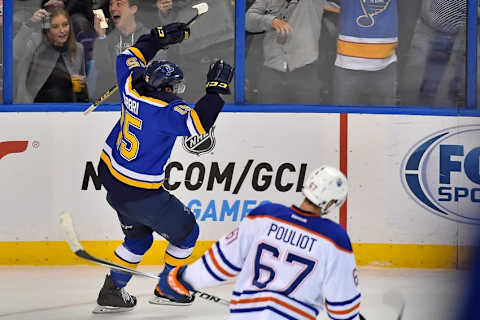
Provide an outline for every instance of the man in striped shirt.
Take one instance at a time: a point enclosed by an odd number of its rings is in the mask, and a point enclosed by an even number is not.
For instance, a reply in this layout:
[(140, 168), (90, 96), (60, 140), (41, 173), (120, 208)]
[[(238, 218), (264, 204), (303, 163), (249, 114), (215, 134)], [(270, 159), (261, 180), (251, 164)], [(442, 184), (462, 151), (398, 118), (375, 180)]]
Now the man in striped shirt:
[(465, 101), (465, 63), (467, 0), (423, 0), (420, 17), (417, 22), (409, 51), (405, 68), (401, 70), (400, 97), (402, 105), (449, 106), (463, 106)]

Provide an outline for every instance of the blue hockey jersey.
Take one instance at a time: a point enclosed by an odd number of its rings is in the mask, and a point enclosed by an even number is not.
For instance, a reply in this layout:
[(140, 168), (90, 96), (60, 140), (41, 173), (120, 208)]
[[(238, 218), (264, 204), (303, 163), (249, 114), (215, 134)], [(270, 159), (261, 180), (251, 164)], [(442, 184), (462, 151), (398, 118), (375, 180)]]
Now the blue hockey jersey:
[(157, 189), (162, 186), (164, 179), (164, 168), (171, 154), (177, 136), (191, 136), (203, 134), (209, 130), (222, 108), (224, 103), (218, 94), (208, 93), (192, 108), (180, 98), (174, 94), (157, 91), (151, 92), (147, 96), (135, 87), (135, 74), (141, 74), (149, 61), (159, 49), (149, 35), (143, 35), (134, 46), (127, 49), (118, 56), (116, 66), (118, 86), (121, 97), (121, 117), (111, 131), (107, 138), (101, 154), (101, 159), (114, 179), (128, 186), (144, 189)]
[(398, 33), (397, 0), (341, 0), (339, 35), (337, 42), (337, 56), (335, 65), (346, 69), (374, 71), (383, 69), (391, 63), (396, 61), (397, 57), (395, 52), (398, 42)]

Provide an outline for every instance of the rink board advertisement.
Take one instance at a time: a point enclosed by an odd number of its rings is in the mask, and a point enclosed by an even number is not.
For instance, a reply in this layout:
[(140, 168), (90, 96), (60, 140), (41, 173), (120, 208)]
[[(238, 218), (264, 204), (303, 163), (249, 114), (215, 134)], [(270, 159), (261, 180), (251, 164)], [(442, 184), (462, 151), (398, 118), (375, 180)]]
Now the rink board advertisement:
[[(264, 201), (280, 202), (288, 204), (298, 203), (302, 198), (300, 193), (306, 173), (321, 163), (336, 165), (338, 161), (338, 115), (298, 114), (221, 114), (213, 129), (205, 136), (187, 139), (179, 138), (166, 169), (168, 181), (165, 187), (192, 209), (200, 225), (200, 240), (210, 242), (231, 231), (249, 211)], [(0, 135), (7, 154), (0, 159), (3, 212), (8, 216), (8, 223), (0, 226), (0, 241), (8, 241), (10, 246), (20, 241), (29, 242), (62, 241), (63, 237), (58, 222), (58, 216), (64, 209), (71, 212), (80, 239), (86, 241), (105, 241), (122, 239), (122, 233), (115, 214), (105, 200), (106, 191), (100, 188), (96, 168), (105, 138), (118, 117), (118, 113), (93, 113), (87, 116), (70, 113), (33, 113), (29, 114), (3, 114), (0, 118)], [(25, 150), (10, 150), (7, 144), (27, 144)]]
[[(463, 248), (473, 244), (473, 236), (480, 222), (480, 177), (479, 173), (480, 143), (480, 126), (478, 118), (432, 117), (400, 115), (371, 115), (349, 114), (348, 119), (348, 161), (349, 195), (347, 207), (347, 227), (360, 265), (423, 267), (455, 267)], [(105, 201), (105, 192), (97, 177), (96, 167), (105, 138), (118, 117), (118, 113), (98, 112), (85, 116), (80, 113), (51, 113), (0, 114), (0, 169), (2, 173), (0, 184), (3, 219), (4, 223), (0, 225), (0, 264), (66, 264), (79, 262), (69, 254), (58, 223), (58, 215), (65, 210), (71, 211), (79, 237), (87, 247), (106, 257), (123, 237), (114, 212)], [(277, 202), (288, 205), (299, 204), (302, 199), (301, 187), (305, 178), (314, 167), (324, 164), (339, 166), (340, 116), (336, 114), (294, 114), (222, 113), (213, 129), (202, 137), (178, 138), (166, 171), (167, 180), (165, 187), (191, 208), (200, 226), (200, 239), (204, 249), (219, 237), (233, 229), (251, 209), (264, 202)], [(145, 263), (158, 263), (158, 258), (146, 255)], [(338, 222), (338, 212), (333, 212), (329, 218)]]
[(349, 179), (348, 230), (353, 242), (359, 244), (356, 251), (359, 261), (365, 255), (369, 261), (360, 261), (373, 265), (386, 266), (397, 265), (422, 267), (432, 265), (447, 267), (451, 265), (464, 265), (464, 261), (469, 259), (468, 246), (474, 244), (479, 235), (480, 211), (480, 178), (479, 174), (480, 122), (478, 118), (413, 116), (398, 115), (349, 115), (349, 158), (348, 175)]

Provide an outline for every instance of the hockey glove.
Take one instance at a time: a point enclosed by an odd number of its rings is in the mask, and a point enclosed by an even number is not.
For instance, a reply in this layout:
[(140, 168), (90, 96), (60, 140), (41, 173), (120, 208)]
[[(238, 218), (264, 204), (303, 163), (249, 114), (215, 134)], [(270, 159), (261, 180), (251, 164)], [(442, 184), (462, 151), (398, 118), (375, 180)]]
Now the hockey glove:
[(207, 76), (207, 82), (205, 86), (208, 93), (231, 94), (230, 90), (229, 85), (233, 77), (234, 72), (234, 68), (233, 68), (222, 60), (217, 60), (215, 63), (210, 65), (209, 70)]
[(182, 266), (171, 269), (165, 268), (160, 275), (159, 274), (160, 279), (157, 285), (156, 291), (160, 291), (159, 293), (173, 300), (178, 301), (183, 301), (191, 299), (190, 292), (195, 290), (186, 282), (181, 279), (181, 277), (186, 267), (187, 266)]
[(190, 28), (184, 23), (173, 23), (153, 28), (151, 31), (152, 36), (158, 41), (159, 41), (162, 46), (165, 46), (182, 42), (184, 39), (188, 39), (190, 34)]

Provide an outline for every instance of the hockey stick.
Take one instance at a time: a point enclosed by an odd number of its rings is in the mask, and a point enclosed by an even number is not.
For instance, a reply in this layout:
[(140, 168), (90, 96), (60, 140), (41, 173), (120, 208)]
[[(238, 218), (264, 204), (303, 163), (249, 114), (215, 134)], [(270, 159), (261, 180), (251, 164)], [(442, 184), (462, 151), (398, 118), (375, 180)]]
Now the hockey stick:
[(85, 110), (83, 114), (86, 115), (98, 107), (98, 105), (99, 105), (113, 94), (118, 90), (118, 87), (119, 86), (115, 85), (114, 86), (107, 90), (101, 97), (96, 100)]
[[(109, 89), (99, 98), (86, 109), (83, 114), (86, 115), (97, 108), (97, 107), (117, 91), (118, 87), (117, 83), (114, 86)], [(208, 11), (208, 5), (205, 1), (196, 5), (192, 6), (193, 9), (196, 9), (197, 12), (195, 16), (189, 20), (186, 24), (188, 26), (192, 23), (201, 15), (202, 15)]]
[[(66, 238), (67, 243), (74, 254), (83, 259), (117, 270), (135, 275), (160, 280), (159, 276), (122, 266), (109, 261), (98, 258), (91, 255), (86, 251), (80, 243), (73, 226), (73, 221), (70, 213), (65, 211), (60, 214), (60, 224)], [(194, 295), (197, 295), (203, 299), (224, 305), (229, 306), (229, 301), (198, 290), (194, 291)]]
[(197, 10), (197, 14), (186, 23), (187, 26), (194, 22), (199, 16), (207, 12), (208, 10), (208, 4), (205, 2), (203, 2), (193, 6), (191, 7)]

